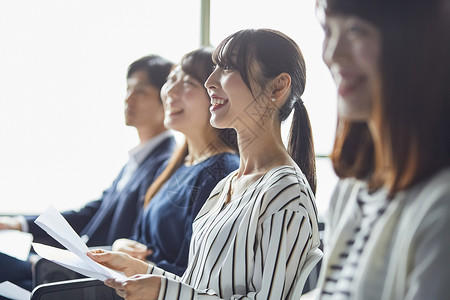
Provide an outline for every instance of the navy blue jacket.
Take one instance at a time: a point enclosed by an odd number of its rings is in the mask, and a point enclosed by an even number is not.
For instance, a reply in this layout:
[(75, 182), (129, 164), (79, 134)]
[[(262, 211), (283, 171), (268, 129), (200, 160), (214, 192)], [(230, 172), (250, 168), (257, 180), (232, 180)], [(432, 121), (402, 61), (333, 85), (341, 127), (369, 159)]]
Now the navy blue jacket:
[(181, 276), (187, 267), (189, 250), (192, 232), (192, 222), (217, 183), (239, 167), (239, 156), (228, 153), (223, 153), (211, 157), (204, 161), (192, 166), (180, 166), (170, 178), (153, 197), (142, 213), (134, 235), (132, 238), (148, 246), (154, 252), (147, 258), (165, 270)]
[[(161, 166), (171, 155), (175, 146), (175, 141), (173, 136), (162, 141), (145, 159), (140, 165), (124, 188), (120, 192), (116, 192), (116, 186), (122, 176), (124, 169), (120, 172), (118, 177), (114, 181), (111, 187), (104, 191), (101, 198), (87, 204), (78, 211), (69, 211), (62, 213), (63, 216), (80, 236), (85, 235), (90, 236), (87, 244), (89, 247), (96, 246), (104, 246), (111, 245), (117, 238), (129, 238), (132, 234), (136, 221), (142, 209), (146, 191), (158, 174), (157, 173)], [(26, 216), (29, 227), (29, 232), (33, 234), (35, 242), (43, 243), (56, 246), (61, 246), (57, 242), (38, 226), (33, 221), (39, 216)]]

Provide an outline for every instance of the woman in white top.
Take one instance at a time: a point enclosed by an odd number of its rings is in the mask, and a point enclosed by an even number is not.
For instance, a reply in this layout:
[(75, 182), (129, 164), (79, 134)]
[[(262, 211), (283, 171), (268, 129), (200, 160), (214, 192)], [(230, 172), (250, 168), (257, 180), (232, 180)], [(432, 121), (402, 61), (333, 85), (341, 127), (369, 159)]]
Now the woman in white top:
[(317, 12), (325, 32), (323, 59), (329, 68), (338, 88), (338, 109), (339, 119), (332, 159), (337, 174), (342, 178), (331, 201), (324, 240), (324, 259), (319, 286), (321, 299), (449, 299), (450, 260), (448, 256), (450, 245), (450, 122), (450, 0), (399, 0), (395, 1), (357, 0), (317, 0)]
[[(279, 32), (266, 29), (253, 30), (242, 30), (230, 36), (219, 45), (213, 55), (216, 68), (205, 83), (211, 98), (211, 124), (218, 128), (234, 128), (237, 134), (240, 156), (240, 167), (217, 185), (194, 221), (188, 267), (184, 275), (180, 278), (122, 254), (100, 251), (89, 254), (93, 259), (115, 269), (124, 271), (127, 276), (132, 276), (124, 282), (108, 280), (107, 285), (114, 287), (119, 295), (129, 299), (286, 299), (292, 296), (293, 287), (308, 254), (319, 246), (319, 240), (316, 208), (314, 203), (315, 175), (314, 151), (308, 115), (301, 99), (305, 84), (305, 64), (299, 48), (292, 39)], [(294, 111), (288, 152), (283, 144), (280, 125)], [(134, 275), (146, 273), (150, 275)]]

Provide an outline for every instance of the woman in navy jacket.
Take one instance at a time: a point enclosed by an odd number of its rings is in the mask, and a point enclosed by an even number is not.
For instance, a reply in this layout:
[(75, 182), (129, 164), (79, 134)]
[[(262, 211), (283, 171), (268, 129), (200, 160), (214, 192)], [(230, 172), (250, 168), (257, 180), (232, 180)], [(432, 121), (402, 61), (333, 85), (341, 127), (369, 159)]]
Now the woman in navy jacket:
[(239, 162), (235, 132), (231, 129), (216, 129), (210, 125), (210, 100), (206, 89), (203, 85), (214, 66), (212, 59), (212, 49), (206, 48), (200, 48), (185, 55), (179, 64), (170, 74), (166, 83), (162, 89), (161, 94), (164, 103), (166, 127), (176, 130), (184, 134), (185, 142), (183, 146), (175, 152), (165, 169), (150, 187), (147, 193), (143, 211), (134, 235), (131, 239), (120, 239), (113, 244), (113, 250), (125, 252), (137, 258), (150, 261), (170, 272), (182, 275), (187, 265), (192, 229), (192, 222), (215, 186), (219, 181), (238, 168)]

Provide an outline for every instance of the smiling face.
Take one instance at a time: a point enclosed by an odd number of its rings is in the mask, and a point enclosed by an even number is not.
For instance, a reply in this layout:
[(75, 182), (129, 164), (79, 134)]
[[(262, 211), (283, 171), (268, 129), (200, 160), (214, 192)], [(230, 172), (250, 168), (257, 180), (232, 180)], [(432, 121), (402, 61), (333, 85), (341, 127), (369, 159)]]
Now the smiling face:
[(251, 92), (243, 80), (239, 71), (228, 65), (224, 66), (217, 66), (205, 83), (205, 87), (207, 87), (211, 100), (211, 119), (210, 121), (213, 126), (217, 128), (234, 128), (233, 122), (238, 118), (244, 118), (243, 112), (247, 112), (255, 106), (255, 100)]
[(128, 126), (132, 126), (139, 129), (150, 128), (154, 126), (159, 126), (162, 124), (163, 112), (163, 108), (159, 94), (159, 89), (153, 86), (150, 82), (147, 73), (143, 70), (138, 70), (131, 74), (127, 81), (127, 92), (125, 100), (125, 121)]
[(173, 129), (183, 133), (187, 136), (196, 132), (201, 132), (210, 128), (209, 121), (210, 117), (209, 108), (210, 104), (208, 95), (202, 84), (192, 76), (186, 73), (182, 70), (181, 66), (177, 66), (169, 75), (168, 79), (161, 91), (161, 95), (163, 99), (165, 115), (164, 124), (167, 128)]
[(325, 33), (325, 37), (323, 45), (323, 60), (329, 68), (338, 90), (338, 113), (340, 117), (352, 121), (367, 121), (371, 116), (372, 110), (373, 92), (377, 84), (379, 73), (378, 66), (381, 44), (381, 39), (379, 30), (370, 23), (354, 16), (332, 15), (327, 15), (321, 20)]
[[(211, 125), (217, 128), (231, 128), (235, 129), (239, 132), (243, 130), (259, 128), (265, 127), (268, 120), (273, 121), (277, 114), (278, 109), (273, 101), (271, 101), (271, 96), (269, 91), (271, 84), (269, 79), (263, 77), (260, 62), (251, 54), (252, 50), (248, 50), (244, 52), (239, 52), (237, 42), (232, 49), (227, 45), (223, 46), (222, 57), (217, 59), (217, 65), (206, 81), (205, 86), (211, 99)], [(247, 58), (245, 63), (237, 61), (238, 56)], [(226, 52), (231, 51), (231, 55)]]

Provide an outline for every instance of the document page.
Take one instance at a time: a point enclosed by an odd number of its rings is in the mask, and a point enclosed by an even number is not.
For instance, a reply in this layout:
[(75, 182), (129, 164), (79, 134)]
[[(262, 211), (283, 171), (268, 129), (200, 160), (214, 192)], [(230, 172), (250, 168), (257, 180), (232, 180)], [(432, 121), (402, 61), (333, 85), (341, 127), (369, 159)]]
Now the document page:
[(11, 299), (18, 300), (29, 300), (31, 295), (32, 294), (28, 291), (8, 281), (7, 281), (0, 283), (0, 295)]
[(33, 240), (33, 236), (29, 233), (21, 232), (17, 230), (0, 230), (0, 252), (24, 261), (28, 259), (29, 254), (32, 240)]
[(35, 220), (35, 223), (47, 232), (51, 236), (70, 251), (63, 250), (53, 247), (36, 243), (33, 243), (33, 247), (38, 255), (86, 276), (102, 280), (109, 278), (124, 280), (126, 277), (123, 273), (115, 271), (97, 263), (88, 257), (86, 254), (89, 250), (87, 246), (60, 213), (54, 207), (50, 206)]

